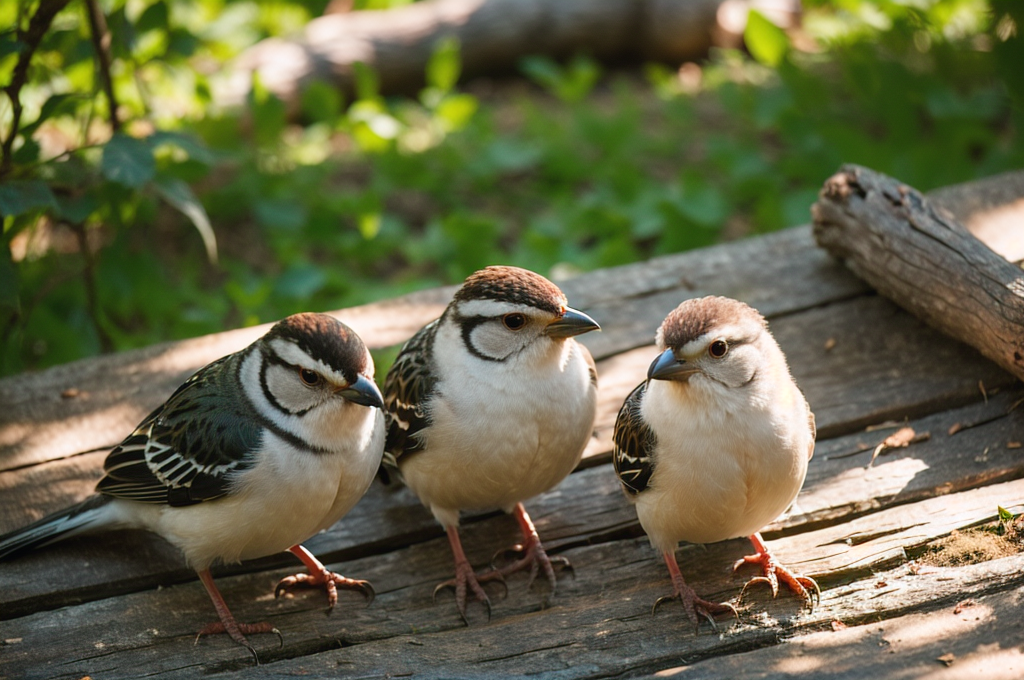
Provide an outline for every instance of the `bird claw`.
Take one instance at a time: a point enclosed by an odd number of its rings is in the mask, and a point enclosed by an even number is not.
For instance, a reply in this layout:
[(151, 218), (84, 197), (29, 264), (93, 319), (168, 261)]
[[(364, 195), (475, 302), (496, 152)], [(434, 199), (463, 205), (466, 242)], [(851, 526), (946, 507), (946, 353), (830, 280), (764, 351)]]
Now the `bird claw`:
[(245, 647), (252, 655), (256, 666), (261, 665), (256, 651), (246, 638), (245, 635), (272, 633), (278, 637), (279, 643), (279, 648), (283, 648), (283, 635), (279, 629), (266, 622), (253, 624), (235, 623), (234, 629), (230, 629), (221, 621), (216, 621), (202, 628), (196, 635), (194, 645), (198, 644), (199, 640), (206, 635), (227, 634), (237, 643)]
[(688, 586), (683, 589), (677, 589), (673, 594), (659, 597), (652, 608), (652, 617), (656, 614), (659, 606), (665, 602), (678, 599), (683, 605), (685, 613), (694, 625), (695, 634), (699, 633), (700, 624), (699, 615), (709, 622), (713, 630), (717, 633), (718, 627), (713, 615), (728, 613), (732, 614), (735, 618), (739, 618), (738, 611), (729, 603), (716, 603), (705, 600), (696, 595)]
[(457, 569), (456, 577), (440, 583), (433, 590), (432, 599), (435, 604), (437, 594), (443, 590), (450, 588), (454, 590), (457, 608), (465, 625), (470, 626), (466, 613), (467, 590), (472, 592), (475, 599), (483, 604), (486, 609), (488, 623), (491, 618), (491, 602), (479, 582), (495, 582), (501, 585), (503, 589), (502, 598), (507, 597), (508, 589), (503, 575), (500, 571), (494, 570), (478, 574), (474, 573), (470, 568), (465, 571)]
[(757, 564), (762, 568), (763, 575), (752, 578), (742, 587), (739, 598), (742, 599), (747, 589), (754, 584), (765, 583), (769, 585), (773, 598), (777, 597), (779, 589), (779, 580), (785, 583), (790, 590), (799, 596), (807, 606), (809, 610), (813, 610), (816, 602), (820, 606), (821, 598), (820, 588), (814, 579), (800, 574), (795, 574), (785, 567), (775, 562), (771, 555), (767, 553), (760, 553), (743, 557), (734, 564), (733, 571), (746, 564)]
[(324, 588), (327, 594), (328, 600), (327, 615), (331, 613), (337, 602), (337, 588), (362, 592), (367, 601), (367, 606), (375, 600), (375, 591), (372, 585), (368, 581), (348, 578), (336, 573), (325, 570), (323, 572), (308, 574), (300, 573), (285, 577), (279, 581), (274, 590), (275, 598), (290, 592), (295, 588)]
[[(506, 549), (497, 551), (492, 558), (491, 563), (492, 568), (505, 576), (529, 568), (528, 589), (533, 585), (542, 567), (550, 586), (551, 594), (555, 592), (557, 580), (554, 567), (556, 564), (560, 567), (559, 571), (569, 571), (575, 580), (574, 568), (568, 558), (561, 556), (549, 557), (543, 547), (538, 540), (527, 546), (516, 544)], [(499, 565), (499, 559), (507, 560), (511, 557), (512, 561), (502, 566)]]

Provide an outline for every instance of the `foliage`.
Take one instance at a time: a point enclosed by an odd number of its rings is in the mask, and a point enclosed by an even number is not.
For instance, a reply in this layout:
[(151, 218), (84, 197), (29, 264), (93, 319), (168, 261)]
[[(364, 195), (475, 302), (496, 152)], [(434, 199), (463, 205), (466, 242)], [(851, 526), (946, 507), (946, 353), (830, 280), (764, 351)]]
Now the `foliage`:
[[(460, 279), (478, 267), (501, 260), (559, 276), (804, 223), (819, 186), (844, 161), (868, 165), (925, 190), (1023, 165), (1020, 39), (1012, 2), (975, 0), (808, 0), (802, 29), (785, 32), (755, 12), (744, 36), (749, 53), (717, 49), (705, 63), (676, 69), (650, 64), (643, 79), (634, 72), (606, 74), (583, 54), (562, 65), (537, 56), (523, 60), (521, 71), (533, 84), (505, 83), (494, 94), (473, 85), (459, 92), (459, 45), (442, 40), (425, 68), (427, 85), (417, 98), (382, 97), (372, 70), (360, 68), (356, 98), (350, 102), (326, 83), (307, 86), (293, 112), (257, 81), (244, 111), (219, 110), (211, 95), (228, 59), (259, 39), (296, 30), (324, 9), (325, 0), (107, 0), (100, 5), (112, 33), (110, 78), (118, 104), (112, 116), (86, 15), (90, 0), (67, 3), (31, 50), (31, 20), (48, 0), (0, 3), (0, 143), (6, 144), (0, 172), (0, 324), (0, 373), (11, 373), (111, 350), (268, 321), (302, 309), (332, 309)], [(15, 92), (19, 59), (31, 52), (23, 88)], [(379, 8), (402, 0), (363, 0), (357, 7)]]

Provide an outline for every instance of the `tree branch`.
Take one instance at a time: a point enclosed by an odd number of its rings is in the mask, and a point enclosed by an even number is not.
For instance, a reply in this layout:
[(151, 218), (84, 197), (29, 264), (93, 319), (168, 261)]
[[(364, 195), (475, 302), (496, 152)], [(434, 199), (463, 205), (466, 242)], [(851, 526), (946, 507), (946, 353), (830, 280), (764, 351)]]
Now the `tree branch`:
[(9, 134), (0, 144), (0, 177), (7, 175), (12, 168), (12, 148), (19, 128), (22, 111), (20, 92), (27, 80), (29, 65), (34, 54), (56, 15), (68, 4), (70, 0), (41, 0), (38, 8), (29, 23), (27, 30), (17, 29), (17, 40), (23, 45), (11, 77), (11, 81), (3, 90), (11, 100), (12, 110), (12, 120)]
[(110, 53), (111, 37), (104, 15), (96, 0), (85, 0), (89, 17), (92, 41), (97, 54), (97, 62), (103, 88), (108, 100), (110, 121), (113, 131), (117, 132), (120, 128), (120, 123), (117, 113), (118, 106), (111, 75), (111, 57)]

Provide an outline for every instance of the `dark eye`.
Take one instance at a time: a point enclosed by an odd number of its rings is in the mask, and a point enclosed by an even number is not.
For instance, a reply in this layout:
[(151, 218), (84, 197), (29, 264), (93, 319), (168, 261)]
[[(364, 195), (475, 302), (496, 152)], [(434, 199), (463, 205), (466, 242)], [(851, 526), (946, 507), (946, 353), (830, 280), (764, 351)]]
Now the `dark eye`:
[(308, 386), (316, 386), (321, 380), (321, 376), (316, 372), (312, 370), (304, 368), (299, 368), (299, 375), (302, 382)]
[(729, 348), (727, 342), (723, 340), (716, 340), (709, 346), (708, 351), (709, 355), (715, 358), (720, 358), (725, 356)]
[(517, 331), (524, 327), (526, 323), (526, 317), (520, 313), (511, 313), (503, 316), (502, 319), (503, 323), (508, 330)]

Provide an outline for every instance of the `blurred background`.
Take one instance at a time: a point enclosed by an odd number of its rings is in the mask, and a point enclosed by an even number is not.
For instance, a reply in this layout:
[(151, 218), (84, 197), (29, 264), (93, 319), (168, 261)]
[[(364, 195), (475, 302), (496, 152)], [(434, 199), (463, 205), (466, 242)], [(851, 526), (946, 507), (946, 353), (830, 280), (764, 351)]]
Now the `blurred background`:
[(559, 280), (583, 272), (807, 223), (819, 187), (844, 162), (862, 163), (922, 190), (1024, 167), (1024, 63), (1022, 6), (1018, 0), (659, 0), (426, 0), (13, 0), (0, 4), (0, 184), (0, 375), (11, 375), (96, 354), (261, 323), (303, 310), (327, 311), (460, 280), (487, 263), (517, 264)]

